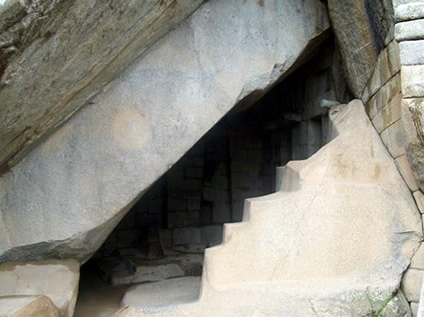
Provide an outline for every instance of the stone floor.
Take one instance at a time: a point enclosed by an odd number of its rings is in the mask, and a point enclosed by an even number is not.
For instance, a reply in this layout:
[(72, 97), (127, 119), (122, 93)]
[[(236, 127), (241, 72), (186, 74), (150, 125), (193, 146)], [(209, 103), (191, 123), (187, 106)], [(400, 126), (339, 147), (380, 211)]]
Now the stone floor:
[(109, 317), (119, 309), (121, 300), (127, 289), (132, 285), (120, 285), (112, 286), (107, 284), (100, 279), (96, 273), (95, 269), (91, 266), (86, 267), (84, 266), (81, 270), (81, 279), (78, 298), (75, 310), (74, 317)]

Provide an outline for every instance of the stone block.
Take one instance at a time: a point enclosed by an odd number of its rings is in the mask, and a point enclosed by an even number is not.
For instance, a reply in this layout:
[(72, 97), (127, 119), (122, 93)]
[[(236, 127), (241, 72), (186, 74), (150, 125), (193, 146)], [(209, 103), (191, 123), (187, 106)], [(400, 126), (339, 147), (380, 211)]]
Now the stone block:
[(212, 220), (214, 224), (221, 224), (231, 222), (231, 211), (227, 202), (218, 202), (214, 204), (214, 206), (212, 216)]
[(388, 127), (400, 119), (401, 119), (401, 108), (402, 96), (403, 95), (399, 94), (395, 96), (394, 96), (390, 102), (381, 110), (383, 118), (383, 123), (384, 129)]
[(401, 67), (400, 60), (400, 51), (399, 44), (397, 41), (393, 41), (388, 45), (387, 50), (389, 65), (391, 72), (392, 76), (393, 75), (399, 72)]
[(408, 301), (413, 302), (419, 302), (424, 275), (424, 270), (408, 269), (405, 273), (402, 279), (401, 286), (402, 290)]
[(213, 203), (211, 202), (203, 201), (201, 202), (200, 217), (200, 224), (203, 225), (208, 225), (212, 223), (212, 215)]
[(400, 290), (396, 292), (396, 293), (389, 302), (385, 301), (379, 303), (379, 301), (377, 300), (375, 309), (378, 313), (371, 315), (377, 317), (410, 317), (410, 305), (405, 297)]
[(198, 226), (200, 223), (200, 216), (199, 212), (194, 211), (188, 212), (189, 211), (185, 212), (174, 212), (168, 213), (168, 224), (169, 228), (178, 228), (190, 226)]
[(418, 208), (421, 214), (424, 214), (424, 194), (419, 190), (413, 193), (414, 198)]
[(231, 175), (231, 180), (233, 188), (234, 187), (244, 187), (248, 186), (249, 182), (249, 173), (235, 172), (234, 171)]
[(232, 207), (232, 217), (234, 222), (241, 222), (243, 218), (244, 204), (244, 200), (233, 200)]
[(398, 169), (405, 182), (411, 191), (415, 191), (419, 189), (419, 187), (416, 181), (406, 156), (406, 154), (395, 159), (395, 162)]
[(394, 75), (393, 70), (389, 61), (388, 48), (386, 48), (381, 51), (379, 56), (378, 59), (376, 67), (380, 68), (379, 69), (380, 80), (381, 86), (383, 85)]
[(370, 118), (373, 119), (381, 108), (381, 90), (379, 90), (375, 95), (371, 97), (367, 103), (367, 112)]
[(178, 185), (179, 188), (188, 191), (197, 191), (201, 190), (202, 186), (202, 182), (201, 178), (186, 178), (182, 180)]
[(222, 241), (222, 237), (223, 229), (222, 225), (215, 225), (213, 226), (206, 226), (201, 228), (201, 235), (202, 243), (203, 243), (208, 247), (209, 247), (220, 244)]
[(193, 157), (192, 160), (192, 166), (195, 167), (203, 167), (204, 165), (204, 158), (201, 156), (196, 156), (198, 157)]
[(386, 46), (390, 44), (390, 42), (392, 42), (395, 36), (395, 28), (394, 24), (391, 24), (387, 33), (386, 39), (385, 40), (385, 44)]
[(383, 131), (385, 127), (384, 124), (384, 120), (382, 111), (379, 111), (374, 117), (372, 120), (372, 122), (376, 130), (379, 134)]
[(186, 178), (190, 178), (201, 179), (203, 176), (203, 168), (199, 167), (185, 167), (184, 171), (184, 175)]
[(400, 156), (405, 155), (406, 151), (406, 138), (405, 134), (402, 120), (398, 120), (388, 127), (381, 133), (381, 137), (385, 145), (389, 151), (392, 157), (396, 158)]
[(411, 302), (410, 305), (411, 309), (412, 317), (417, 317), (418, 315), (418, 313), (419, 303), (415, 302)]
[(205, 247), (207, 247), (203, 244), (187, 244), (183, 245), (173, 246), (172, 249), (174, 251), (190, 254), (203, 254), (205, 251)]
[(240, 161), (235, 161), (231, 163), (231, 168), (233, 172), (247, 173), (250, 172), (258, 172), (260, 168), (259, 164), (255, 163), (257, 162), (252, 162), (247, 159), (248, 160)]
[(370, 96), (374, 95), (381, 87), (384, 83), (384, 81), (382, 84), (381, 79), (380, 73), (381, 67), (379, 61), (377, 61), (377, 63), (372, 73), (369, 83), (370, 92)]
[(395, 36), (397, 41), (399, 42), (407, 40), (414, 40), (423, 39), (424, 37), (424, 19), (419, 19), (419, 20), (403, 22), (401, 23), (397, 23), (395, 27)]
[(211, 201), (212, 202), (218, 200), (220, 195), (221, 195), (221, 191), (217, 189), (210, 187), (206, 187), (206, 185), (203, 189), (202, 194), (203, 192), (203, 199), (207, 201)]
[(411, 260), (410, 267), (411, 268), (415, 269), (424, 270), (424, 244), (422, 243), (418, 250), (416, 252)]
[(404, 98), (419, 97), (424, 96), (424, 65), (411, 65), (409, 66), (402, 66), (401, 69), (402, 87), (402, 91)]
[[(213, 179), (211, 184), (213, 188), (220, 190), (228, 190), (228, 186), (229, 180), (227, 176), (220, 175), (216, 175)], [(225, 196), (225, 192), (220, 194), (224, 194)]]
[(378, 109), (380, 109), (385, 106), (397, 95), (401, 93), (401, 89), (400, 74), (397, 74), (392, 78), (384, 85), (382, 87), (379, 91), (381, 95), (381, 104), (380, 104)]
[(200, 230), (199, 228), (193, 227), (189, 227), (185, 228), (177, 228), (172, 230), (172, 244), (175, 245), (184, 245), (195, 244), (199, 244), (201, 243)]
[(424, 18), (424, 6), (422, 1), (418, 1), (416, 0), (414, 1), (409, 1), (409, 3), (403, 3), (397, 6), (395, 6), (395, 20), (399, 22), (400, 21), (416, 20), (417, 19)]
[(361, 97), (360, 97), (364, 104), (367, 104), (368, 102), (372, 96), (371, 91), (370, 82), (369, 80), (363, 91)]
[(58, 309), (47, 296), (27, 295), (18, 295), (16, 296), (12, 296), (0, 297), (0, 316), (3, 317), (60, 317), (60, 312)]
[(140, 265), (137, 265), (134, 274), (129, 274), (125, 272), (113, 272), (110, 277), (110, 283), (113, 285), (119, 285), (139, 283), (159, 281), (172, 278), (180, 277), (185, 275), (184, 271), (178, 264), (174, 263), (153, 264), (149, 265), (148, 263), (140, 263)]
[(161, 196), (161, 198), (158, 198), (148, 199), (147, 204), (147, 212), (151, 214), (160, 214), (164, 209), (164, 203)]
[(411, 41), (404, 41), (400, 43), (399, 42), (400, 52), (400, 61), (402, 65), (417, 65), (424, 64), (424, 40), (415, 40)]
[(0, 296), (21, 295), (44, 295), (50, 298), (51, 300), (60, 311), (62, 316), (67, 317), (72, 317), (78, 293), (79, 271), (79, 263), (74, 260), (46, 260), (44, 261), (21, 263), (8, 263), (0, 265)]
[(168, 210), (173, 211), (179, 211), (186, 210), (187, 206), (187, 203), (185, 199), (169, 198), (168, 201)]
[(419, 127), (424, 124), (424, 119), (422, 115), (424, 111), (424, 98), (410, 98), (406, 99), (403, 99), (401, 105), (402, 119), (406, 136), (408, 144), (413, 143), (420, 144), (420, 136), (423, 132)]
[(187, 210), (192, 211), (200, 211), (201, 201), (200, 197), (195, 197), (193, 198), (188, 198), (187, 201)]
[(145, 310), (151, 310), (158, 309), (158, 307), (163, 307), (171, 303), (176, 303), (181, 304), (194, 302), (199, 298), (201, 290), (201, 277), (184, 277), (167, 281), (162, 281), (155, 283), (142, 284), (133, 286), (127, 290), (122, 300), (121, 305), (123, 307), (131, 306), (136, 307), (145, 307)]

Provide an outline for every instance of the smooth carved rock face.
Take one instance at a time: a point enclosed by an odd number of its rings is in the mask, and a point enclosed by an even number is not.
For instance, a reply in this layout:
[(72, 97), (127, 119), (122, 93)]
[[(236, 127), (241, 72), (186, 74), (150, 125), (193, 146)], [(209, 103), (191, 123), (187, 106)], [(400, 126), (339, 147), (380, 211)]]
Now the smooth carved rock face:
[(87, 106), (79, 112), (9, 172), (0, 178), (0, 261), (43, 258), (48, 257), (75, 258), (84, 261), (96, 250), (139, 195), (159, 177), (229, 110), (237, 103), (254, 92), (263, 93), (287, 72), (299, 58), (320, 43), (329, 29), (326, 6), (322, 2), (314, 0), (289, 0), (272, 2), (216, 0), (206, 3), (176, 29), (157, 43), (125, 73), (112, 83)]
[(75, 1), (57, 0), (38, 0), (24, 1), (10, 0), (0, 4), (0, 118), (0, 173), (18, 161), (39, 141), (45, 137), (58, 125), (73, 113), (131, 63), (156, 41), (172, 29), (199, 7), (203, 0), (186, 1), (164, 0), (140, 1), (136, 0), (122, 1), (80, 0)]
[(142, 296), (137, 299), (133, 297), (136, 290), (130, 290), (124, 301), (132, 307), (121, 312), (120, 317), (164, 316), (277, 316), (304, 317), (377, 316), (410, 316), (408, 302), (398, 290), (401, 278), (423, 237), (421, 218), (410, 192), (366, 114), (362, 102), (357, 99), (348, 105), (342, 105), (330, 110), (332, 125), (330, 136), (333, 140), (307, 160), (291, 162), (281, 170), (281, 190), (274, 194), (246, 200), (243, 222), (225, 225), (223, 244), (206, 250), (205, 256), (201, 295), (198, 301), (187, 304), (172, 302), (168, 307), (164, 304), (159, 306), (148, 297)]
[[(78, 292), (79, 274), (79, 263), (74, 260), (49, 260), (45, 261), (18, 263), (9, 263), (0, 265), (0, 298), (5, 297), (13, 297), (24, 295), (32, 295), (37, 296), (42, 295), (46, 296), (53, 302), (52, 306), (59, 309), (61, 317), (72, 317), (73, 315)], [(23, 314), (18, 316), (51, 316), (46, 314), (30, 315)], [(0, 299), (0, 307), (3, 305)]]

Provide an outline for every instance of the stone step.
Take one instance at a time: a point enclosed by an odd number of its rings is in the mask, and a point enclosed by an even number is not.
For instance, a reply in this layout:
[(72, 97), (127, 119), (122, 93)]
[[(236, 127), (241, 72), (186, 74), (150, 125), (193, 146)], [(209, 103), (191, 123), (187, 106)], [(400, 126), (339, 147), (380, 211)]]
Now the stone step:
[(60, 317), (60, 311), (47, 296), (37, 295), (17, 295), (15, 296), (8, 296), (0, 297), (0, 316), (5, 317), (20, 317), (24, 316), (28, 317), (32, 316), (55, 317)]
[(190, 303), (198, 300), (200, 294), (201, 282), (201, 277), (183, 277), (152, 283), (145, 283), (134, 286), (128, 290), (122, 300), (121, 305), (123, 307), (127, 306), (148, 308), (161, 307), (166, 305)]
[(136, 252), (132, 254), (128, 251), (122, 257), (111, 257), (104, 259), (98, 261), (97, 265), (100, 276), (106, 283), (113, 285), (133, 284), (136, 283), (160, 281), (177, 277), (192, 276), (198, 276), (202, 274), (203, 254), (178, 254), (155, 259), (147, 259)]

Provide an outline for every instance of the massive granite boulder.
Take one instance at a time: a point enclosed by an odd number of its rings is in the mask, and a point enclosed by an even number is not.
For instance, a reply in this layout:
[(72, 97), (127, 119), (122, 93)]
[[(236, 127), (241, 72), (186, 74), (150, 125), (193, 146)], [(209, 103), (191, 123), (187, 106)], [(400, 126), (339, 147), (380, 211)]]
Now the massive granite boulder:
[(252, 0), (240, 1), (218, 0), (207, 2), (177, 28), (154, 45), (131, 67), (45, 141), (0, 179), (0, 262), (48, 258), (74, 258), (84, 261), (97, 249), (135, 200), (229, 110), (239, 102), (251, 103), (286, 75), (328, 34), (329, 26), (326, 4), (315, 0), (289, 0), (270, 2)]
[(74, 112), (139, 56), (152, 44), (187, 17), (201, 4), (203, 0), (186, 1), (164, 0), (134, 1), (113, 1), (85, 0), (70, 1), (58, 0), (2, 0), (0, 4), (0, 118), (0, 174), (24, 156), (34, 145)]
[(330, 17), (345, 69), (345, 75), (349, 85), (355, 97), (361, 98), (363, 89), (364, 89), (374, 69), (379, 53), (385, 46), (385, 41), (393, 22), (393, 13), (392, 0), (369, 0), (349, 1), (329, 0), (328, 3)]

